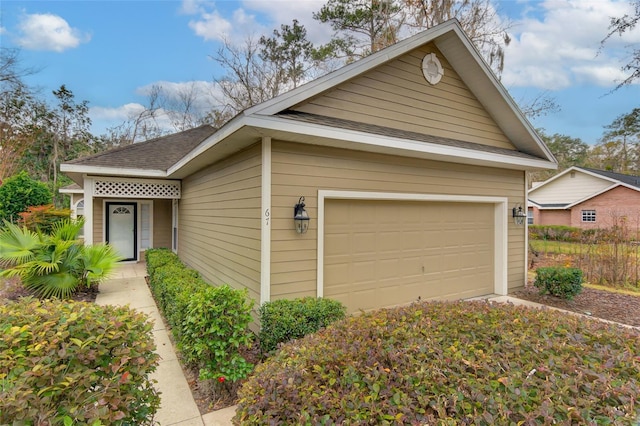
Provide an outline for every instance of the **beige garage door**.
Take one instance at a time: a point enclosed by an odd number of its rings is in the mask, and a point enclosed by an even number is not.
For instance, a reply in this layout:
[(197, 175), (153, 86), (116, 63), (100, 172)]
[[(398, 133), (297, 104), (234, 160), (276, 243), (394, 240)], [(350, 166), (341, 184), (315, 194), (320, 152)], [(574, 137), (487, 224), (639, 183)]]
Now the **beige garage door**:
[(342, 301), (351, 312), (405, 304), (418, 299), (459, 299), (494, 293), (494, 208), (493, 204), (468, 203), (342, 200), (325, 200), (325, 219), (324, 297)]

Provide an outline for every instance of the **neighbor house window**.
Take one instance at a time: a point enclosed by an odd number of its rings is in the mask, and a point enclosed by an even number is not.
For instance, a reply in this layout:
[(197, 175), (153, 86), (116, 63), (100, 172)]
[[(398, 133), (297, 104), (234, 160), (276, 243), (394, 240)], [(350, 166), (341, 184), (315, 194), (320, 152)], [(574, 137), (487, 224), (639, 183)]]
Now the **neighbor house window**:
[(527, 214), (527, 221), (528, 225), (532, 225), (534, 224), (533, 209), (528, 209)]
[(581, 211), (582, 217), (582, 222), (596, 222), (596, 211), (594, 210), (583, 210)]

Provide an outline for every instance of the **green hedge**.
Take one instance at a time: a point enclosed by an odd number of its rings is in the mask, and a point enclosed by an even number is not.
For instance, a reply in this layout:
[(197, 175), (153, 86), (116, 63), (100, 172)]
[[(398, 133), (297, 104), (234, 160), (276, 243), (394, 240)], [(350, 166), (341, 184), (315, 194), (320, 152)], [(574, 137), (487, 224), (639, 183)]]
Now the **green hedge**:
[(570, 300), (582, 291), (583, 274), (581, 270), (577, 268), (563, 267), (543, 267), (536, 269), (536, 277), (534, 282), (534, 286), (540, 289), (542, 294), (547, 293), (552, 295)]
[(105, 306), (76, 302), (26, 298), (0, 306), (0, 424), (39, 425), (95, 424), (110, 425), (151, 425), (160, 403), (159, 396), (149, 375), (156, 369), (159, 360), (152, 337), (152, 325), (144, 314), (123, 307)]
[(293, 424), (328, 425), (332, 424), (361, 425), (409, 424), (420, 425), (578, 425), (636, 425), (640, 414), (640, 332), (554, 311), (483, 302), (419, 302), (405, 307), (364, 313), (333, 324), (318, 332), (282, 346), (280, 351), (259, 365), (241, 389), (234, 424), (250, 425)]
[(293, 300), (282, 299), (271, 302), (264, 303), (260, 308), (261, 331), (259, 337), (262, 351), (266, 353), (276, 349), (279, 344), (311, 334), (332, 323), (345, 317), (346, 309), (340, 302), (329, 299), (307, 297)]
[(150, 287), (159, 308), (170, 326), (178, 348), (183, 355), (186, 362), (199, 368), (201, 379), (217, 379), (234, 381), (245, 378), (254, 367), (240, 355), (240, 348), (250, 344), (253, 336), (248, 327), (252, 319), (251, 314), (253, 303), (248, 297), (248, 290), (238, 290), (225, 285), (213, 287), (200, 278), (197, 272), (186, 267), (175, 254), (165, 249), (146, 250), (146, 258)]

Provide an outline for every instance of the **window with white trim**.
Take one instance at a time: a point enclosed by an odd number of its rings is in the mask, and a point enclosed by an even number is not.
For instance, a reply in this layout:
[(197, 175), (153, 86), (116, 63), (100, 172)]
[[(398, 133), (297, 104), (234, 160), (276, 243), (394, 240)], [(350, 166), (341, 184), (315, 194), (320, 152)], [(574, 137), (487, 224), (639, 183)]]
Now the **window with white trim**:
[(172, 250), (177, 253), (178, 245), (178, 211), (179, 205), (177, 199), (174, 199), (172, 203)]
[(527, 224), (529, 225), (533, 225), (534, 223), (533, 209), (528, 209), (527, 212)]
[(596, 222), (596, 211), (594, 210), (582, 210), (581, 212), (582, 222)]

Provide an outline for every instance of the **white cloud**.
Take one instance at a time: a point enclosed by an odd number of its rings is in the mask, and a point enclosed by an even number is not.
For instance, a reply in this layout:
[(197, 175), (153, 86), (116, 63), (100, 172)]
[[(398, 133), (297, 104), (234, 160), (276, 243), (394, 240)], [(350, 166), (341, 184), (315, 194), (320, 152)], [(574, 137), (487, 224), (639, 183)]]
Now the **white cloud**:
[(631, 12), (629, 3), (621, 0), (547, 0), (536, 5), (538, 10), (531, 9), (529, 15), (516, 22), (512, 30), (512, 41), (505, 54), (505, 70), (502, 77), (503, 82), (509, 87), (536, 87), (548, 90), (557, 90), (569, 87), (575, 84), (590, 84), (607, 87), (614, 86), (624, 74), (618, 69), (625, 54), (624, 46), (640, 38), (640, 27), (620, 38), (614, 37), (601, 48), (601, 41), (606, 37), (611, 17), (618, 16)]
[(198, 16), (189, 22), (189, 27), (199, 36), (208, 41), (221, 41), (225, 39), (235, 42), (243, 41), (252, 36), (270, 35), (274, 29), (279, 29), (281, 24), (290, 24), (295, 18), (306, 28), (309, 40), (315, 43), (325, 43), (329, 41), (332, 31), (329, 25), (321, 24), (314, 20), (312, 14), (320, 9), (326, 1), (322, 0), (282, 0), (270, 1), (258, 0), (242, 1), (241, 6), (223, 14), (216, 6), (214, 2), (203, 0), (183, 0), (180, 11), (185, 14)]
[(226, 38), (230, 37), (231, 31), (233, 27), (231, 22), (223, 17), (216, 11), (210, 12), (201, 12), (198, 20), (192, 20), (189, 22), (189, 26), (195, 33), (197, 35), (207, 40), (223, 40)]
[(218, 106), (217, 99), (221, 98), (213, 82), (203, 81), (172, 82), (166, 81), (158, 81), (153, 83), (137, 88), (136, 93), (143, 96), (148, 97), (156, 87), (160, 88), (160, 94), (167, 107), (179, 110), (184, 108), (186, 102), (190, 102), (192, 110), (195, 114), (209, 111)]
[(333, 32), (329, 24), (322, 24), (313, 19), (313, 13), (319, 11), (326, 2), (326, 0), (299, 0), (295, 1), (285, 0), (244, 0), (243, 5), (246, 9), (258, 12), (264, 15), (271, 27), (268, 31), (269, 35), (273, 29), (279, 29), (281, 24), (286, 24), (291, 25), (292, 19), (297, 19), (307, 30), (308, 39), (312, 42), (318, 44), (323, 44), (329, 41)]
[(91, 107), (89, 112), (92, 120), (96, 120), (112, 122), (114, 126), (120, 124), (129, 119), (138, 115), (145, 110), (144, 106), (138, 103), (129, 103), (115, 108), (109, 107), (101, 107), (99, 106)]
[(70, 26), (64, 19), (59, 16), (51, 14), (27, 14), (22, 17), (18, 26), (20, 35), (18, 38), (19, 45), (26, 49), (62, 52), (68, 49), (77, 47), (81, 43), (90, 41), (90, 36)]

